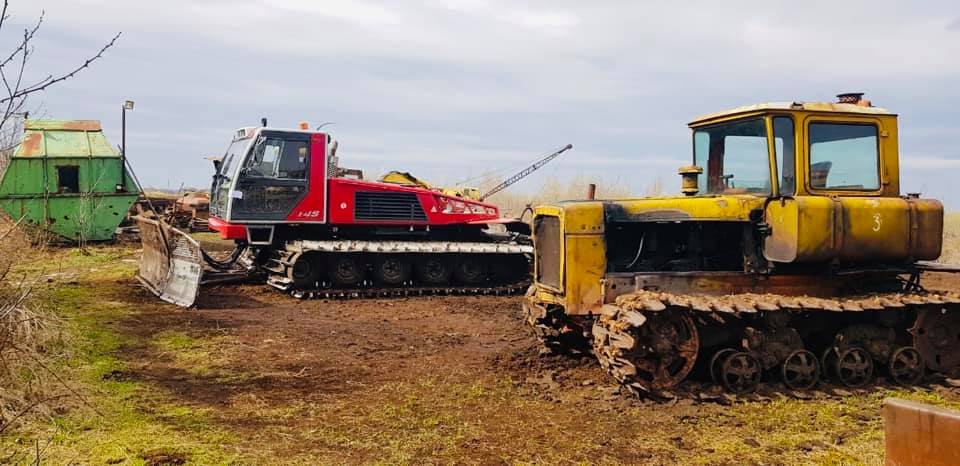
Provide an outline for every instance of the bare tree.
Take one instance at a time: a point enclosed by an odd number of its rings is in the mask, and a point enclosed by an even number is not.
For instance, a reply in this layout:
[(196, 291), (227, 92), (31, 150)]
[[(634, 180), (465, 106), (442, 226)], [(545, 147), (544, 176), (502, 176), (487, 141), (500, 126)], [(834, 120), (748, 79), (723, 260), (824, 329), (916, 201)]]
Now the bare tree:
[[(121, 35), (119, 32), (96, 52), (71, 69), (57, 73), (41, 73), (39, 78), (30, 78), (27, 72), (29, 63), (34, 53), (33, 42), (44, 21), (45, 12), (41, 12), (33, 26), (24, 29), (22, 35), (12, 47), (12, 51), (5, 55), (0, 55), (0, 173), (2, 173), (14, 147), (19, 142), (23, 120), (27, 114), (27, 102), (31, 95), (43, 91), (76, 75), (102, 57), (105, 51), (112, 47)], [(10, 16), (8, 12), (9, 0), (3, 0), (2, 11), (0, 11), (0, 35), (9, 27)]]
[[(47, 404), (65, 397), (76, 397), (93, 410), (78, 391), (74, 390), (53, 368), (53, 359), (42, 350), (57, 324), (56, 316), (34, 308), (30, 299), (35, 283), (41, 283), (44, 273), (15, 272), (20, 264), (35, 260), (28, 242), (17, 234), (17, 228), (24, 218), (14, 221), (0, 213), (0, 435), (30, 413), (46, 409)], [(73, 77), (102, 57), (105, 51), (115, 44), (120, 34), (114, 36), (94, 54), (78, 63), (75, 67), (58, 73), (28, 73), (28, 67), (34, 53), (33, 42), (44, 21), (43, 11), (34, 25), (24, 29), (9, 53), (0, 57), (0, 175), (4, 172), (12, 150), (20, 140), (29, 98), (34, 95)], [(27, 462), (30, 456), (36, 457), (28, 462), (40, 464), (42, 452), (38, 439), (34, 449), (16, 449), (8, 456), (0, 459), (0, 464)], [(0, 15), (0, 37), (10, 23), (9, 0), (3, 0)], [(38, 391), (37, 385), (47, 388)]]

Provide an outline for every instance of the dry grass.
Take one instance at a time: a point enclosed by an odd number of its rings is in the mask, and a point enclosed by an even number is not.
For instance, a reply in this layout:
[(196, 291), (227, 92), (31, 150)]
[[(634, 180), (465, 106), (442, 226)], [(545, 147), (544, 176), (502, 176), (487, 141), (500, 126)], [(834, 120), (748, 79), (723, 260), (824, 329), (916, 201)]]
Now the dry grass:
[(17, 228), (17, 223), (7, 218), (0, 218), (0, 390), (0, 432), (6, 430), (11, 424), (33, 412), (45, 412), (46, 402), (59, 396), (51, 392), (48, 381), (50, 372), (47, 368), (46, 348), (56, 337), (56, 319), (36, 308), (31, 298), (35, 287), (40, 279), (39, 274), (21, 270), (21, 265), (34, 259), (39, 250), (31, 246), (29, 239)]
[(944, 229), (943, 250), (940, 258), (940, 262), (955, 264), (960, 264), (960, 213), (950, 213), (945, 215), (944, 222)]
[[(550, 178), (546, 180), (533, 192), (523, 192), (513, 191), (509, 189), (496, 194), (487, 200), (499, 206), (503, 214), (510, 216), (520, 216), (527, 206), (534, 206), (568, 200), (582, 200), (587, 198), (588, 185), (592, 183), (597, 185), (596, 199), (611, 199), (628, 197), (634, 195), (658, 195), (662, 190), (658, 181), (642, 193), (635, 193), (624, 180), (616, 178), (612, 179), (582, 176), (578, 176), (571, 180), (563, 181), (556, 178)], [(492, 183), (480, 183), (485, 189), (492, 187)]]

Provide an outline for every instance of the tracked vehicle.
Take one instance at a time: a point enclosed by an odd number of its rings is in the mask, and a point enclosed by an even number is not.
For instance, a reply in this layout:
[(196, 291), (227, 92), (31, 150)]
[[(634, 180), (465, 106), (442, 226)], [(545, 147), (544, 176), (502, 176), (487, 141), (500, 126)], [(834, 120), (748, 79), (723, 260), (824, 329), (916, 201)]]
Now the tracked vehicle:
[(767, 103), (702, 116), (691, 122), (693, 148), (692, 165), (681, 168), (681, 196), (599, 201), (574, 201), (536, 207), (533, 224), (535, 274), (523, 304), (527, 321), (544, 343), (554, 350), (592, 352), (607, 371), (623, 385), (639, 393), (667, 392), (698, 373), (736, 393), (748, 392), (774, 375), (791, 389), (809, 389), (825, 378), (850, 387), (862, 387), (881, 374), (898, 384), (916, 384), (927, 371), (954, 373), (960, 365), (960, 295), (925, 291), (919, 278), (924, 271), (956, 269), (929, 262), (941, 254), (943, 207), (938, 201), (900, 192), (897, 116), (864, 100), (861, 94), (844, 94), (834, 103)]
[[(342, 168), (337, 160), (337, 142), (327, 133), (303, 125), (298, 129), (268, 127), (239, 128), (224, 156), (214, 159), (216, 170), (211, 189), (208, 226), (223, 239), (234, 241), (238, 248), (227, 258), (213, 258), (202, 250), (196, 240), (156, 218), (140, 217), (139, 222), (144, 251), (138, 279), (162, 299), (183, 306), (193, 306), (202, 284), (239, 276), (263, 276), (268, 284), (301, 297), (347, 297), (440, 294), (501, 293), (522, 292), (529, 282), (530, 225), (518, 219), (502, 218), (497, 205), (421, 183), (396, 182), (364, 180), (361, 170)], [(573, 147), (568, 145), (547, 157), (553, 157)], [(504, 182), (516, 182), (522, 175)]]

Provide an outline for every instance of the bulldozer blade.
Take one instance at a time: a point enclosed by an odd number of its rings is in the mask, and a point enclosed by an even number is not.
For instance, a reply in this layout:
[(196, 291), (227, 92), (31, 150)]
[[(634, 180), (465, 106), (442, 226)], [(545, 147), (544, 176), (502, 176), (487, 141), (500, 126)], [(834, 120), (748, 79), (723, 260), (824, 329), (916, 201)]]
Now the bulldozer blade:
[(138, 223), (143, 251), (137, 279), (154, 294), (163, 300), (182, 307), (191, 307), (195, 302), (198, 294), (203, 272), (201, 247), (199, 243), (187, 234), (158, 219), (149, 218), (142, 215), (134, 217)]

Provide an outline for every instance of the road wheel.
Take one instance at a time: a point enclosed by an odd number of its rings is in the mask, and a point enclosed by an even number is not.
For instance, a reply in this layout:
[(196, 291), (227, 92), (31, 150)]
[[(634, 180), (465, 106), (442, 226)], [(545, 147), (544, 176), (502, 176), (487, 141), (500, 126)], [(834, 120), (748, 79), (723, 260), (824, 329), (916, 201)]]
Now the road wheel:
[(287, 269), (287, 275), (292, 281), (295, 288), (302, 289), (315, 287), (320, 277), (322, 264), (319, 257), (315, 254), (298, 254), (294, 261), (293, 266)]
[(839, 352), (836, 364), (836, 370), (835, 374), (839, 382), (850, 388), (860, 388), (870, 383), (873, 379), (874, 364), (871, 356), (863, 347), (851, 347)]
[(745, 352), (736, 352), (725, 357), (720, 369), (720, 378), (723, 385), (730, 391), (737, 394), (742, 394), (752, 392), (760, 382), (762, 374), (760, 363), (756, 358)]
[(720, 385), (722, 382), (720, 374), (722, 365), (727, 357), (737, 352), (736, 350), (729, 348), (725, 348), (716, 352), (711, 358), (709, 364), (709, 371), (711, 379), (714, 383)]
[(811, 388), (816, 385), (819, 379), (821, 370), (819, 361), (812, 352), (805, 350), (796, 350), (787, 357), (782, 364), (781, 369), (781, 375), (784, 383), (788, 388), (796, 390), (806, 390)]
[(412, 267), (407, 257), (396, 254), (387, 254), (377, 259), (374, 265), (374, 271), (377, 282), (384, 285), (396, 286), (401, 285), (409, 280), (412, 272)]
[(909, 386), (917, 384), (922, 378), (924, 374), (924, 362), (918, 350), (913, 347), (902, 347), (894, 351), (889, 360), (888, 369), (891, 377), (895, 383), (905, 386)]
[(340, 286), (355, 286), (363, 280), (365, 273), (365, 263), (359, 255), (355, 254), (341, 254), (331, 258), (328, 263), (329, 265), (328, 269), (330, 277), (334, 284)]
[(470, 285), (475, 285), (480, 284), (486, 279), (488, 268), (487, 263), (482, 256), (474, 254), (468, 254), (460, 257), (454, 268), (454, 277), (460, 283)]
[(415, 269), (417, 280), (423, 284), (432, 286), (449, 284), (453, 269), (451, 263), (447, 258), (440, 256), (429, 256), (426, 258), (418, 261), (415, 265)]

